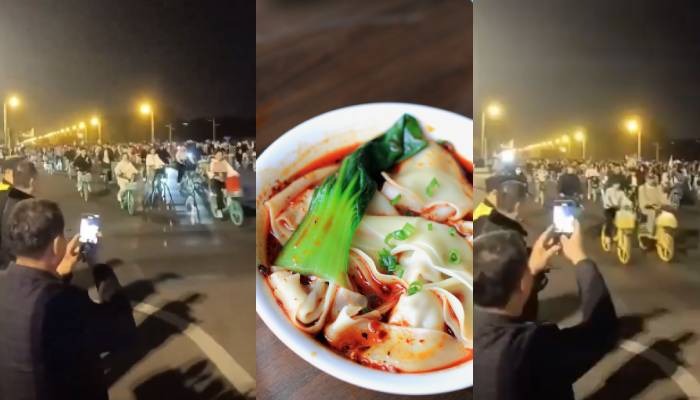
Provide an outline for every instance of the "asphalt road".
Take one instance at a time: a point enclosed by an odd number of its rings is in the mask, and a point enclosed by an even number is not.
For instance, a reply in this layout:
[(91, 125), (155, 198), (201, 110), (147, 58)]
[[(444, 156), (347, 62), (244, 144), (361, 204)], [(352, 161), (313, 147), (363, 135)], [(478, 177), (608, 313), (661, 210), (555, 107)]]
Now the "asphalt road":
[[(234, 399), (254, 396), (255, 383), (255, 275), (254, 172), (242, 171), (242, 182), (246, 195), (246, 220), (241, 228), (227, 221), (213, 221), (207, 212), (201, 224), (193, 224), (184, 211), (183, 200), (176, 194), (173, 170), (170, 177), (172, 191), (178, 205), (174, 211), (158, 213), (140, 213), (132, 217), (118, 208), (115, 185), (105, 191), (103, 185), (93, 184), (93, 197), (86, 203), (79, 198), (73, 181), (69, 181), (65, 175), (47, 175), (42, 173), (37, 182), (37, 196), (57, 201), (64, 212), (68, 235), (76, 234), (79, 226), (80, 214), (86, 212), (100, 214), (102, 222), (102, 260), (119, 260), (115, 271), (132, 301), (139, 332), (139, 342), (124, 352), (110, 355), (105, 359), (111, 398), (121, 400), (167, 398), (172, 400), (187, 399)], [(76, 273), (75, 283), (88, 287), (85, 271)]]
[[(630, 264), (626, 266), (620, 264), (613, 253), (604, 253), (600, 246), (599, 235), (603, 220), (601, 205), (587, 203), (581, 220), (585, 236), (585, 245), (589, 254), (597, 263), (610, 289), (621, 322), (623, 339), (617, 349), (610, 353), (575, 384), (576, 399), (616, 400), (629, 399), (700, 399), (700, 273), (700, 206), (682, 206), (678, 216), (679, 228), (676, 234), (677, 247), (676, 258), (669, 264), (662, 262), (654, 252), (643, 252), (635, 243)], [(558, 322), (562, 326), (573, 324), (580, 320), (577, 291), (573, 267), (557, 256), (552, 263), (553, 270), (549, 276), (550, 283), (540, 295), (540, 319)], [(523, 210), (524, 224), (530, 233), (530, 243), (551, 221), (551, 213), (529, 203)], [(477, 188), (482, 180), (477, 176), (476, 182)]]

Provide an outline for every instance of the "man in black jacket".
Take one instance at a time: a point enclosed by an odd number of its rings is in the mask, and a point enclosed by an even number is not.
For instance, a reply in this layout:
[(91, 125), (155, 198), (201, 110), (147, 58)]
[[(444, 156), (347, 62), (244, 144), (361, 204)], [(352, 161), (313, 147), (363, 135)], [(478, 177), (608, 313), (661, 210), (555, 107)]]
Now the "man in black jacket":
[[(560, 236), (560, 244), (546, 243), (551, 236), (549, 230), (538, 239), (529, 256), (521, 236), (512, 231), (494, 231), (478, 237), (474, 243), (475, 256), (474, 265), (476, 275), (474, 286), (475, 316), (475, 370), (474, 397), (483, 400), (574, 399), (572, 384), (614, 347), (617, 339), (617, 319), (608, 289), (594, 262), (589, 259), (582, 248), (580, 227), (577, 221), (571, 238)], [(560, 250), (575, 266), (582, 307), (583, 321), (578, 325), (563, 329), (552, 323), (540, 323), (522, 318), (523, 309), (533, 289), (534, 277), (546, 266), (549, 258)]]
[(69, 284), (74, 265), (78, 262), (80, 245), (77, 236), (68, 242), (64, 237), (64, 220), (58, 205), (50, 201), (29, 199), (19, 202), (8, 220), (8, 236), (11, 250), (18, 258), (11, 263), (5, 275), (0, 278), (0, 400), (104, 400), (108, 398), (107, 388), (103, 381), (104, 370), (100, 362), (100, 354), (111, 351), (124, 344), (134, 336), (135, 326), (128, 299), (119, 293), (120, 285), (109, 266), (96, 264), (94, 252), (90, 251), (85, 255), (94, 277), (100, 304), (93, 303), (85, 290)]
[(0, 269), (5, 269), (13, 258), (8, 246), (7, 233), (7, 226), (6, 222), (17, 203), (23, 200), (33, 198), (33, 193), (35, 189), (36, 179), (38, 173), (34, 164), (30, 161), (26, 159), (22, 159), (14, 164), (12, 168), (12, 184), (7, 192), (0, 192)]
[(572, 198), (577, 198), (582, 196), (583, 192), (581, 182), (573, 166), (567, 166), (565, 173), (560, 176), (558, 183), (558, 192), (562, 195)]

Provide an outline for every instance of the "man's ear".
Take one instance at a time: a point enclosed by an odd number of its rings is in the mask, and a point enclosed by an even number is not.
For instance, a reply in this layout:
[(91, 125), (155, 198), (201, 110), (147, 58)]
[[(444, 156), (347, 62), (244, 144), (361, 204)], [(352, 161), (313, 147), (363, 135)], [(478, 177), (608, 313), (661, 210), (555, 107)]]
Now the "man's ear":
[(60, 254), (61, 248), (61, 240), (60, 236), (58, 236), (54, 238), (52, 242), (52, 247), (53, 255), (55, 255)]

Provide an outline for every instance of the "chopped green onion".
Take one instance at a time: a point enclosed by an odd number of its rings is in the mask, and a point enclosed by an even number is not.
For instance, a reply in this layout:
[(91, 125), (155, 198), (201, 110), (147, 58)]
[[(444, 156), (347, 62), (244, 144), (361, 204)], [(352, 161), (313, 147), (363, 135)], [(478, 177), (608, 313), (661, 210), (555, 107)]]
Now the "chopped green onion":
[(406, 223), (402, 230), (403, 231), (410, 237), (411, 236), (415, 233), (416, 229), (417, 228), (409, 223)]
[(456, 228), (452, 227), (449, 227), (448, 232), (450, 235), (451, 236), (456, 236), (457, 232)]
[(433, 197), (435, 195), (435, 191), (440, 187), (440, 185), (439, 181), (435, 178), (433, 178), (430, 182), (428, 186), (426, 188), (426, 193), (429, 197)]
[(401, 240), (405, 240), (409, 237), (415, 233), (416, 229), (412, 224), (406, 223), (402, 229), (394, 231), (388, 234), (385, 238), (384, 243), (393, 248), (395, 245), (391, 243), (391, 239)]
[(449, 262), (453, 264), (456, 264), (460, 262), (461, 258), (457, 250), (451, 249), (448, 254)]
[(410, 283), (407, 294), (410, 296), (414, 294), (415, 294), (421, 290), (422, 290), (423, 284), (421, 281), (414, 281)]
[(392, 206), (396, 206), (400, 201), (402, 196), (400, 195), (402, 194), (398, 194), (397, 196), (390, 200), (390, 202)]
[(396, 256), (392, 255), (388, 249), (382, 249), (379, 253), (379, 258), (380, 264), (384, 269), (386, 271), (391, 273), (395, 272), (398, 266), (398, 260)]
[(395, 275), (399, 277), (399, 278), (403, 278), (403, 276), (405, 271), (400, 265), (396, 267)]
[(433, 231), (433, 225), (432, 223), (428, 223), (428, 231)]

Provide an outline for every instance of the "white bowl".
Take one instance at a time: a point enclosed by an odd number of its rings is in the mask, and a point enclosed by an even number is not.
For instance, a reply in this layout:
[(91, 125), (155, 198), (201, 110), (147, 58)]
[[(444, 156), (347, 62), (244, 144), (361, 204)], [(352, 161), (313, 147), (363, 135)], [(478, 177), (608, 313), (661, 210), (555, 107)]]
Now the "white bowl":
[[(349, 145), (366, 141), (385, 131), (404, 113), (412, 114), (421, 122), (430, 138), (450, 141), (460, 155), (469, 161), (473, 160), (472, 121), (458, 114), (426, 106), (398, 103), (376, 103), (352, 106), (328, 112), (306, 121), (287, 132), (274, 142), (257, 160), (256, 189), (256, 209), (263, 212), (262, 202), (267, 199), (274, 184), (290, 177), (298, 170), (323, 155)], [(473, 361), (452, 368), (434, 372), (415, 374), (388, 373), (362, 366), (338, 355), (311, 337), (303, 333), (293, 326), (275, 300), (263, 277), (257, 272), (256, 281), (256, 310), (261, 319), (282, 342), (299, 356), (317, 368), (339, 379), (361, 387), (382, 392), (406, 395), (423, 395), (449, 392), (471, 387), (473, 383)], [(258, 217), (258, 254), (260, 254), (264, 227)]]

